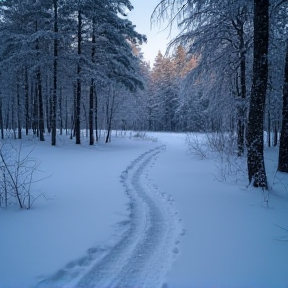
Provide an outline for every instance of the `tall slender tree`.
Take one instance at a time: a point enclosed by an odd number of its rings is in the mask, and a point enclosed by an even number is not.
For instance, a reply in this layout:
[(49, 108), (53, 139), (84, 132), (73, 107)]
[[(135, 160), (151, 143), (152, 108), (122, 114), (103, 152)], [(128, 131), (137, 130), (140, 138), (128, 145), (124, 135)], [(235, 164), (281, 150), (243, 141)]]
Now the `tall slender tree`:
[(283, 90), (283, 98), (282, 119), (282, 125), (280, 141), (279, 156), (278, 167), (278, 171), (284, 172), (288, 173), (288, 45), (287, 43), (286, 51), (285, 68), (285, 72)]
[(51, 106), (52, 110), (51, 121), (51, 133), (52, 131), (51, 143), (53, 146), (56, 145), (56, 135), (57, 115), (57, 101), (58, 71), (58, 41), (58, 0), (53, 0), (54, 20), (54, 33), (53, 52), (54, 56), (53, 63), (53, 93)]
[(248, 153), (247, 157), (248, 171), (248, 178), (250, 183), (255, 187), (267, 188), (267, 180), (264, 159), (264, 142), (263, 135), (266, 94), (268, 77), (268, 51), (269, 29), (269, 0), (254, 0), (254, 45), (253, 72), (252, 87), (249, 111), (247, 134), (247, 143)]
[[(94, 120), (97, 121), (94, 117), (94, 112), (97, 116), (97, 111), (94, 107), (94, 101), (96, 104), (96, 99), (97, 95), (96, 94), (95, 79), (91, 78), (90, 88), (89, 95), (89, 144), (92, 145), (94, 144)], [(94, 16), (92, 19), (92, 37), (91, 42), (92, 46), (91, 51), (91, 60), (93, 64), (95, 64), (95, 60), (96, 46), (95, 48), (96, 40), (96, 30), (95, 26), (96, 24), (96, 20)], [(97, 130), (96, 128), (96, 132), (97, 134)]]
[(77, 52), (78, 56), (77, 71), (77, 75), (76, 94), (75, 121), (76, 145), (77, 144), (81, 144), (81, 118), (81, 97), (82, 93), (81, 88), (82, 87), (81, 76), (80, 74), (81, 72), (80, 57), (82, 53), (82, 11), (80, 6), (78, 9), (78, 15), (77, 17), (78, 21), (77, 28), (78, 26), (77, 37)]

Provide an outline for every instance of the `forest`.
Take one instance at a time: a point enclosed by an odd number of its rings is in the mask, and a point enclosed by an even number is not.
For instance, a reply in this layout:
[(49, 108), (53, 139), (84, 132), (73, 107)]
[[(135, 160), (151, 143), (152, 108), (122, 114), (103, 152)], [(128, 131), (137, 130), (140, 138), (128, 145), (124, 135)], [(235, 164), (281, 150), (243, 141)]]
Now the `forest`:
[[(119, 287), (163, 288), (236, 287), (287, 288), (288, 253), (287, 246), (288, 176), (288, 0), (97, 0), (0, 0), (0, 287), (10, 288)], [(145, 59), (145, 44), (150, 38), (140, 33), (128, 15), (142, 1), (146, 7), (153, 3), (149, 24), (174, 33), (164, 52), (159, 51), (152, 64)]]
[(65, 133), (77, 144), (81, 144), (81, 137), (89, 137), (90, 146), (99, 141), (99, 131), (105, 130), (105, 143), (111, 141), (111, 130), (194, 132), (214, 133), (235, 139), (235, 153), (239, 156), (247, 155), (249, 180), (254, 186), (267, 187), (263, 157), (263, 134), (265, 131), (268, 146), (280, 146), (278, 171), (288, 172), (288, 107), (287, 0), (272, 1), (264, 0), (247, 1), (225, 0), (208, 1), (188, 0), (174, 0), (160, 1), (151, 16), (151, 22), (166, 21), (178, 24), (179, 33), (170, 43), (165, 56), (159, 52), (152, 67), (144, 61), (140, 45), (146, 41), (146, 36), (138, 33), (132, 22), (127, 19), (127, 12), (133, 8), (129, 0), (102, 1), (98, 0), (5, 0), (0, 2), (0, 120), (1, 138), (22, 139), (23, 135), (31, 135), (45, 142), (45, 133), (51, 134), (51, 144), (56, 145), (57, 135)]

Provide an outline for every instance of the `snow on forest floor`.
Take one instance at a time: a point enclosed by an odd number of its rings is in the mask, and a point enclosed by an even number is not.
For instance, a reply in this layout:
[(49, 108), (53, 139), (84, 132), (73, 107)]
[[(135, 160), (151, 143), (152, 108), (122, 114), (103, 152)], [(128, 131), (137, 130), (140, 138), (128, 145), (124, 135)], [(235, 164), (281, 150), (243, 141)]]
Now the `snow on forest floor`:
[(251, 288), (288, 288), (288, 282), (288, 219), (288, 176), (280, 173), (275, 176), (277, 152), (273, 147), (266, 152), (266, 162), (271, 189), (267, 207), (260, 189), (246, 188), (247, 181), (238, 177), (238, 182), (233, 181), (219, 182), (217, 175), (219, 167), (215, 158), (198, 159), (187, 154), (185, 134), (163, 133), (149, 133), (157, 142), (114, 137), (111, 144), (100, 144), (90, 147), (86, 144), (76, 145), (67, 138), (59, 138), (57, 147), (50, 147), (49, 137), (45, 143), (38, 142), (32, 154), (41, 161), (41, 172), (39, 177), (51, 176), (35, 184), (33, 188), (35, 195), (43, 193), (47, 198), (41, 197), (35, 202), (31, 210), (21, 212), (18, 208), (0, 211), (0, 288), (51, 287), (100, 287), (130, 287), (207, 288)]

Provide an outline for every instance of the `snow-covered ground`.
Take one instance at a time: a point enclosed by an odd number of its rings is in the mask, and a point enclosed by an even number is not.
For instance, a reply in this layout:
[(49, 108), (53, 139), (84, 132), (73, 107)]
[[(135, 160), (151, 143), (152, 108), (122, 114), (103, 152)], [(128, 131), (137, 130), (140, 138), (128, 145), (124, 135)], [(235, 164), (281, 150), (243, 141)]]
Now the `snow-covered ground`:
[(231, 287), (248, 288), (288, 288), (288, 282), (288, 216), (288, 176), (278, 173), (275, 178), (276, 152), (273, 148), (267, 151), (267, 167), (269, 171), (269, 182), (272, 187), (267, 208), (260, 190), (246, 187), (246, 178), (236, 183), (232, 181), (220, 182), (216, 180), (218, 171), (216, 159), (201, 160), (186, 154), (185, 134), (155, 133), (151, 136), (159, 138), (157, 142), (125, 138), (113, 138), (110, 144), (101, 144), (91, 147), (85, 144), (77, 146), (67, 138), (60, 138), (58, 147), (51, 147), (49, 142), (38, 143), (32, 154), (41, 161), (41, 168), (44, 172), (38, 173), (39, 177), (50, 177), (35, 184), (33, 189), (35, 195), (43, 193), (47, 198), (41, 197), (35, 202), (31, 210), (22, 211), (18, 209), (0, 210), (0, 288), (51, 287), (144, 287), (193, 288)]

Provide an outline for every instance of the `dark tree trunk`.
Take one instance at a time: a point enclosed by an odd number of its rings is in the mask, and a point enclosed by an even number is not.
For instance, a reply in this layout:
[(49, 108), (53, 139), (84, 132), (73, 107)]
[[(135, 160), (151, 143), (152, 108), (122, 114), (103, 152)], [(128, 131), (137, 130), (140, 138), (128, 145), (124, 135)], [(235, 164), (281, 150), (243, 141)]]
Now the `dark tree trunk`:
[[(89, 103), (89, 143), (90, 145), (94, 145), (94, 103), (95, 95), (94, 97), (95, 86), (95, 82), (93, 77), (91, 80), (90, 86)], [(91, 60), (93, 64), (95, 61), (95, 54), (96, 50), (95, 45), (96, 41), (95, 30), (95, 17), (93, 17), (92, 26), (92, 41)]]
[(66, 93), (65, 102), (65, 125), (66, 135), (68, 135), (68, 96)]
[(253, 70), (252, 87), (249, 111), (247, 134), (247, 145), (248, 153), (247, 158), (249, 182), (253, 184), (254, 187), (258, 187), (267, 188), (267, 180), (264, 161), (264, 154), (263, 150), (264, 146), (263, 133), (264, 119), (265, 103), (267, 86), (268, 72), (268, 61), (267, 57), (268, 53), (269, 27), (269, 0), (254, 0), (254, 49)]
[(105, 143), (111, 142), (111, 137), (112, 121), (114, 116), (115, 108), (115, 92), (116, 91), (112, 90), (112, 95), (111, 104), (108, 97), (108, 100), (107, 98), (106, 105), (107, 130), (107, 133), (105, 141)]
[(77, 86), (75, 83), (73, 86), (73, 113), (71, 119), (71, 124), (72, 124), (71, 126), (73, 130), (73, 133), (71, 133), (71, 140), (74, 136), (75, 138), (76, 132), (76, 123), (75, 119), (76, 115), (76, 107), (77, 91)]
[(54, 12), (54, 51), (53, 72), (53, 91), (51, 107), (52, 112), (51, 119), (51, 131), (52, 129), (51, 145), (54, 146), (56, 145), (56, 140), (57, 110), (57, 80), (58, 56), (58, 0), (53, 0)]
[(77, 144), (81, 144), (81, 124), (80, 120), (81, 106), (81, 82), (80, 75), (81, 71), (80, 62), (81, 49), (82, 39), (82, 14), (80, 9), (78, 12), (78, 31), (77, 35), (78, 39), (78, 56), (77, 73), (77, 77), (76, 96), (76, 108), (75, 123), (76, 143)]
[(15, 106), (18, 104), (16, 104), (17, 102), (15, 100), (15, 96), (13, 96), (12, 99), (11, 115), (11, 127), (13, 132), (14, 138), (14, 139), (18, 138), (16, 136), (16, 130), (15, 117), (16, 119), (15, 114)]
[(59, 120), (60, 124), (59, 122), (60, 128), (60, 135), (63, 135), (63, 119), (62, 106), (63, 108), (62, 101), (63, 101), (62, 96), (62, 88), (60, 88), (59, 95)]
[(285, 64), (285, 75), (283, 89), (283, 96), (282, 125), (280, 141), (279, 156), (278, 167), (278, 171), (284, 172), (288, 173), (288, 47), (287, 45)]
[(24, 74), (25, 82), (25, 114), (25, 127), (26, 137), (29, 133), (30, 124), (29, 109), (29, 91), (28, 76), (28, 72), (26, 67), (25, 69), (25, 76)]
[[(45, 141), (44, 136), (44, 114), (43, 105), (42, 86), (41, 72), (40, 65), (37, 69), (36, 74), (36, 82), (37, 80), (36, 88), (38, 99), (39, 119), (38, 118), (39, 137), (40, 141)], [(39, 41), (40, 40), (36, 39), (36, 46), (35, 48), (37, 52), (37, 56), (39, 57)], [(36, 20), (35, 23), (35, 27), (36, 33), (38, 30), (38, 20)]]
[(96, 142), (100, 141), (99, 140), (98, 127), (98, 99), (96, 87), (94, 87), (95, 103), (95, 130)]
[(46, 98), (46, 104), (45, 102), (46, 108), (46, 121), (47, 131), (50, 135), (51, 131), (51, 117), (52, 113), (51, 109), (52, 105), (52, 97), (49, 93), (49, 97)]
[(4, 126), (3, 119), (2, 104), (2, 97), (0, 92), (0, 121), (1, 135), (1, 139), (4, 139)]
[[(2, 104), (2, 100), (1, 89), (0, 91), (0, 123), (1, 135), (1, 139), (4, 139), (4, 128), (3, 117)], [(0, 72), (0, 80), (1, 78), (1, 70)]]
[(42, 88), (41, 73), (40, 68), (38, 68), (37, 73), (37, 90), (38, 96), (39, 114), (39, 137), (40, 141), (45, 141), (44, 136), (44, 116), (43, 101)]
[(95, 91), (94, 83), (94, 79), (91, 79), (90, 89), (89, 100), (89, 143), (90, 145), (94, 145), (94, 110), (94, 89)]
[(18, 139), (22, 139), (22, 129), (21, 120), (22, 120), (21, 113), (22, 108), (21, 110), (20, 96), (20, 93), (19, 88), (20, 90), (19, 84), (17, 81), (17, 117), (18, 133)]
[(36, 135), (37, 135), (38, 131), (38, 105), (37, 92), (37, 88), (34, 82), (33, 89), (34, 93), (31, 91), (33, 99), (33, 115), (32, 126), (33, 134)]

